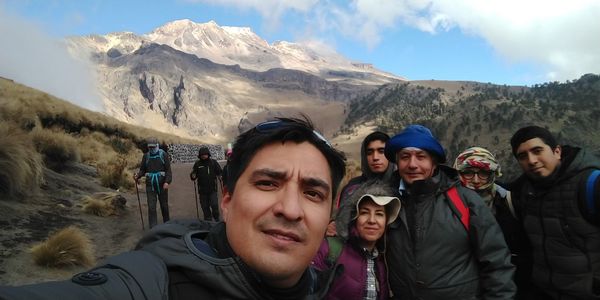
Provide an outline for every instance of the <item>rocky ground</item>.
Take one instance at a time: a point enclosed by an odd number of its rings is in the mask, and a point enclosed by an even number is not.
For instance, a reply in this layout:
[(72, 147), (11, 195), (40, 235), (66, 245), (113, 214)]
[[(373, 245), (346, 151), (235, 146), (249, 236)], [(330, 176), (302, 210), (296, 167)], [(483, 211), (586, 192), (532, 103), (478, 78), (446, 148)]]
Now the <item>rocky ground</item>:
[[(143, 233), (140, 217), (138, 201), (134, 190), (119, 193), (128, 200), (126, 210), (117, 216), (101, 217), (87, 214), (82, 211), (82, 197), (98, 192), (106, 192), (112, 190), (100, 186), (95, 169), (78, 163), (58, 173), (46, 168), (44, 176), (44, 183), (37, 195), (24, 199), (0, 199), (0, 285), (17, 285), (70, 278), (74, 274), (88, 269), (83, 267), (72, 267), (64, 269), (55, 269), (38, 266), (33, 263), (29, 249), (34, 245), (46, 239), (49, 234), (70, 225), (75, 225), (84, 231), (93, 242), (95, 255), (98, 263), (109, 256), (132, 249)], [(173, 165), (174, 179), (170, 193), (170, 209), (172, 218), (195, 218), (197, 214), (194, 199), (193, 186), (188, 176), (191, 165), (187, 164)], [(147, 231), (147, 220), (144, 187), (140, 186), (140, 194), (145, 225)], [(161, 219), (159, 211), (159, 223)]]

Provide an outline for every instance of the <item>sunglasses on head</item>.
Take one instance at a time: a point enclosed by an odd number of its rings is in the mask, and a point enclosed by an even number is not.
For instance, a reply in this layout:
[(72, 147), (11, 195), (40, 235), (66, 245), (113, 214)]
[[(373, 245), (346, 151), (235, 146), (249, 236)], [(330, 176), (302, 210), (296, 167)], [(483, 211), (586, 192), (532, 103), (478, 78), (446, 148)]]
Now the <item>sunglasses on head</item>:
[[(287, 126), (291, 126), (294, 124), (292, 123), (280, 120), (273, 120), (271, 121), (267, 121), (260, 123), (259, 124), (255, 126), (255, 128), (258, 132), (263, 133), (280, 128)], [(315, 130), (312, 130), (312, 132), (318, 139), (322, 141), (328, 146), (332, 149), (333, 147), (330, 143), (322, 134)]]

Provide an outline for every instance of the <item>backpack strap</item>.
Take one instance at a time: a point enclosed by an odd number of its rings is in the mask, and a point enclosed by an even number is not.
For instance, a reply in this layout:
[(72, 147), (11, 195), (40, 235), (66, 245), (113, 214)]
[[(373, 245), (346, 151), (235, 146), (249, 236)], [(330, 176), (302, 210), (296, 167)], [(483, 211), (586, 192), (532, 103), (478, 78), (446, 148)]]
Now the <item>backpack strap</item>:
[(469, 219), (470, 214), (469, 209), (464, 203), (461, 199), (456, 186), (452, 186), (446, 193), (448, 198), (453, 205), (456, 210), (455, 213), (458, 212), (457, 216), (467, 231), (468, 232), (470, 228), (470, 217)]
[(509, 210), (512, 216), (516, 219), (518, 219), (512, 199), (512, 195), (511, 191), (506, 190), (505, 188), (499, 185), (495, 184), (496, 193), (503, 199), (504, 199)]
[(152, 157), (152, 159), (159, 157), (163, 165), (165, 164), (164, 155), (164, 150), (159, 148), (158, 150), (158, 154), (154, 155), (151, 155), (148, 151), (146, 158), (146, 166), (148, 166), (149, 161)]
[(343, 246), (343, 242), (341, 238), (337, 236), (330, 236), (326, 238), (329, 248), (329, 249), (327, 257), (327, 264), (332, 267), (336, 265), (338, 259), (342, 251)]
[(594, 187), (597, 179), (600, 174), (600, 170), (595, 169), (597, 170), (592, 171), (588, 177), (586, 184), (585, 196), (585, 201), (588, 212), (592, 214), (596, 214), (597, 210), (595, 200), (596, 196)]

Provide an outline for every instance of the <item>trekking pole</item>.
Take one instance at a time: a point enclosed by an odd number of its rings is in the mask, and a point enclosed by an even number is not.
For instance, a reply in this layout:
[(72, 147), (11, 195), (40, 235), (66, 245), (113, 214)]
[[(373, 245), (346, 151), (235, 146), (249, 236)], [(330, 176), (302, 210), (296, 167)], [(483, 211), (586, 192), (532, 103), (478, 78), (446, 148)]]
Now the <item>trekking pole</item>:
[(197, 214), (197, 218), (200, 219), (199, 216), (198, 199), (196, 182), (194, 181), (192, 181), (192, 183), (194, 187), (195, 201)]
[(145, 230), (141, 205), (141, 201), (140, 199), (138, 186), (137, 179), (135, 183), (137, 197), (138, 201), (139, 208), (140, 214), (141, 219), (142, 229)]

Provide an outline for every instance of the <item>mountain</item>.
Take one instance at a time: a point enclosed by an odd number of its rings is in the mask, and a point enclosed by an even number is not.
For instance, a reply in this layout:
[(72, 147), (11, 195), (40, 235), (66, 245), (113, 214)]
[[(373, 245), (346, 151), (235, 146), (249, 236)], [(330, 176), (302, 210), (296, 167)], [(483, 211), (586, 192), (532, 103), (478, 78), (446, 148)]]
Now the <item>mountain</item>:
[(97, 71), (98, 85), (108, 114), (124, 121), (188, 137), (210, 137), (228, 141), (240, 132), (239, 124), (248, 124), (265, 117), (301, 111), (310, 115), (320, 124), (326, 124), (325, 132), (331, 134), (338, 130), (344, 118), (345, 103), (357, 97), (365, 95), (383, 83), (401, 82), (402, 78), (377, 70), (366, 64), (352, 62), (333, 52), (318, 52), (303, 45), (286, 42), (276, 42), (271, 45), (247, 28), (219, 26), (214, 22), (200, 24), (187, 20), (180, 20), (165, 24), (146, 35), (140, 36), (126, 32), (68, 38), (69, 50), (76, 56), (91, 59)]

